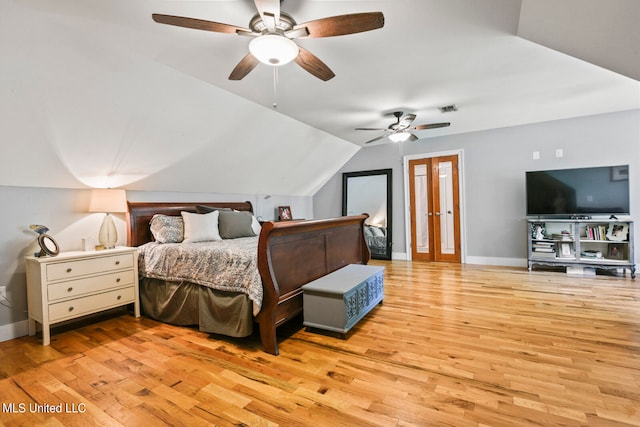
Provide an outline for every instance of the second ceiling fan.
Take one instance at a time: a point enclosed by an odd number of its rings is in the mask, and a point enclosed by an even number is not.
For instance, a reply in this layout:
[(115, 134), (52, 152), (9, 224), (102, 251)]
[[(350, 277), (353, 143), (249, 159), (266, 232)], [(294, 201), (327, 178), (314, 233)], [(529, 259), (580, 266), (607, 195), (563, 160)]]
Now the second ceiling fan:
[(323, 18), (299, 24), (289, 15), (280, 10), (280, 0), (254, 0), (258, 13), (250, 20), (248, 28), (194, 18), (157, 14), (152, 15), (153, 20), (158, 23), (208, 31), (240, 35), (252, 37), (249, 47), (250, 52), (238, 63), (229, 76), (229, 80), (241, 80), (261, 62), (273, 66), (283, 65), (293, 60), (304, 69), (325, 82), (335, 76), (331, 69), (312, 53), (296, 44), (292, 39), (301, 38), (314, 38), (338, 36), (374, 30), (384, 26), (384, 17), (382, 12), (356, 13)]
[(432, 129), (451, 126), (449, 122), (435, 123), (410, 126), (416, 118), (416, 114), (408, 114), (403, 116), (404, 112), (398, 111), (392, 113), (396, 118), (396, 122), (391, 124), (386, 128), (357, 128), (354, 130), (363, 130), (384, 131), (384, 134), (368, 141), (365, 144), (371, 143), (387, 137), (394, 142), (411, 141), (418, 140), (417, 136), (410, 132), (412, 130), (423, 130)]

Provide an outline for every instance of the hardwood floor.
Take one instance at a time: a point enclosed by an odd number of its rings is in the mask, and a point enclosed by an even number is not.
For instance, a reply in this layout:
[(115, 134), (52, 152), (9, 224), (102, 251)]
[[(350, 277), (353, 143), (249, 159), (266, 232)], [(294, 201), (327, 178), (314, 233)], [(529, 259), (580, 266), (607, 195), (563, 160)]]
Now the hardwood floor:
[(257, 335), (243, 340), (215, 337), (190, 328), (176, 327), (124, 314), (53, 330), (50, 347), (40, 346), (40, 337), (25, 337), (0, 344), (0, 422), (4, 425), (65, 425), (182, 426), (229, 425), (290, 426), (298, 425), (331, 426), (613, 426), (640, 425), (640, 283), (629, 278), (573, 277), (564, 274), (482, 266), (375, 261), (385, 267), (385, 300), (344, 339), (308, 332), (297, 322), (279, 329), (280, 357), (262, 352)]

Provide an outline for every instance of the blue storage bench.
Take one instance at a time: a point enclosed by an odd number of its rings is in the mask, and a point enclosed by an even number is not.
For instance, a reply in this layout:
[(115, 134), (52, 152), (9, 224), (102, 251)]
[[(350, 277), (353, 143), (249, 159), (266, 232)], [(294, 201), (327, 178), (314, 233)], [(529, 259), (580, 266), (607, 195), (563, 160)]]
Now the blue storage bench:
[(304, 325), (311, 329), (315, 328), (340, 333), (345, 337), (347, 332), (374, 307), (384, 299), (384, 284), (383, 275), (384, 267), (355, 264), (351, 264), (302, 286), (303, 296)]

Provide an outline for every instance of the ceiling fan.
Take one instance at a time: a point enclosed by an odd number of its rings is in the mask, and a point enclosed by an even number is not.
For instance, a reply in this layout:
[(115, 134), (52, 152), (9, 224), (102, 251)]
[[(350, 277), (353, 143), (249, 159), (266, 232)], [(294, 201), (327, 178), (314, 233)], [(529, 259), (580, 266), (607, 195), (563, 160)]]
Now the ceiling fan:
[(396, 118), (396, 122), (391, 124), (386, 128), (357, 128), (354, 130), (365, 130), (384, 131), (384, 134), (364, 143), (366, 144), (388, 137), (392, 142), (413, 141), (419, 138), (409, 131), (412, 130), (423, 130), (432, 129), (451, 126), (449, 122), (426, 124), (411, 126), (416, 117), (416, 114), (409, 114), (405, 115), (400, 110), (392, 113)]
[(349, 14), (319, 19), (299, 24), (289, 15), (280, 10), (280, 0), (254, 0), (258, 13), (249, 21), (249, 29), (227, 24), (192, 18), (158, 14), (152, 14), (153, 20), (158, 23), (208, 31), (240, 35), (252, 37), (249, 47), (249, 53), (238, 63), (229, 76), (229, 80), (241, 80), (261, 62), (268, 65), (277, 66), (283, 65), (293, 60), (304, 69), (321, 80), (326, 81), (336, 76), (331, 69), (312, 53), (296, 44), (292, 39), (301, 38), (315, 38), (345, 35), (373, 30), (383, 27), (384, 19), (382, 12), (376, 12)]

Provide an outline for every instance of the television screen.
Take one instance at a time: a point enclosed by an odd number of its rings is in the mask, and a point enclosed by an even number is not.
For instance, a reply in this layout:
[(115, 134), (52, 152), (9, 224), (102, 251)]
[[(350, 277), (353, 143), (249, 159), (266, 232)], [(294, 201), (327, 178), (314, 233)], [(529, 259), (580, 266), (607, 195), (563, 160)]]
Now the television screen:
[(576, 215), (591, 215), (630, 214), (629, 187), (629, 165), (624, 165), (614, 166), (594, 167), (526, 172), (526, 183), (527, 215), (531, 216), (542, 215), (571, 216)]

